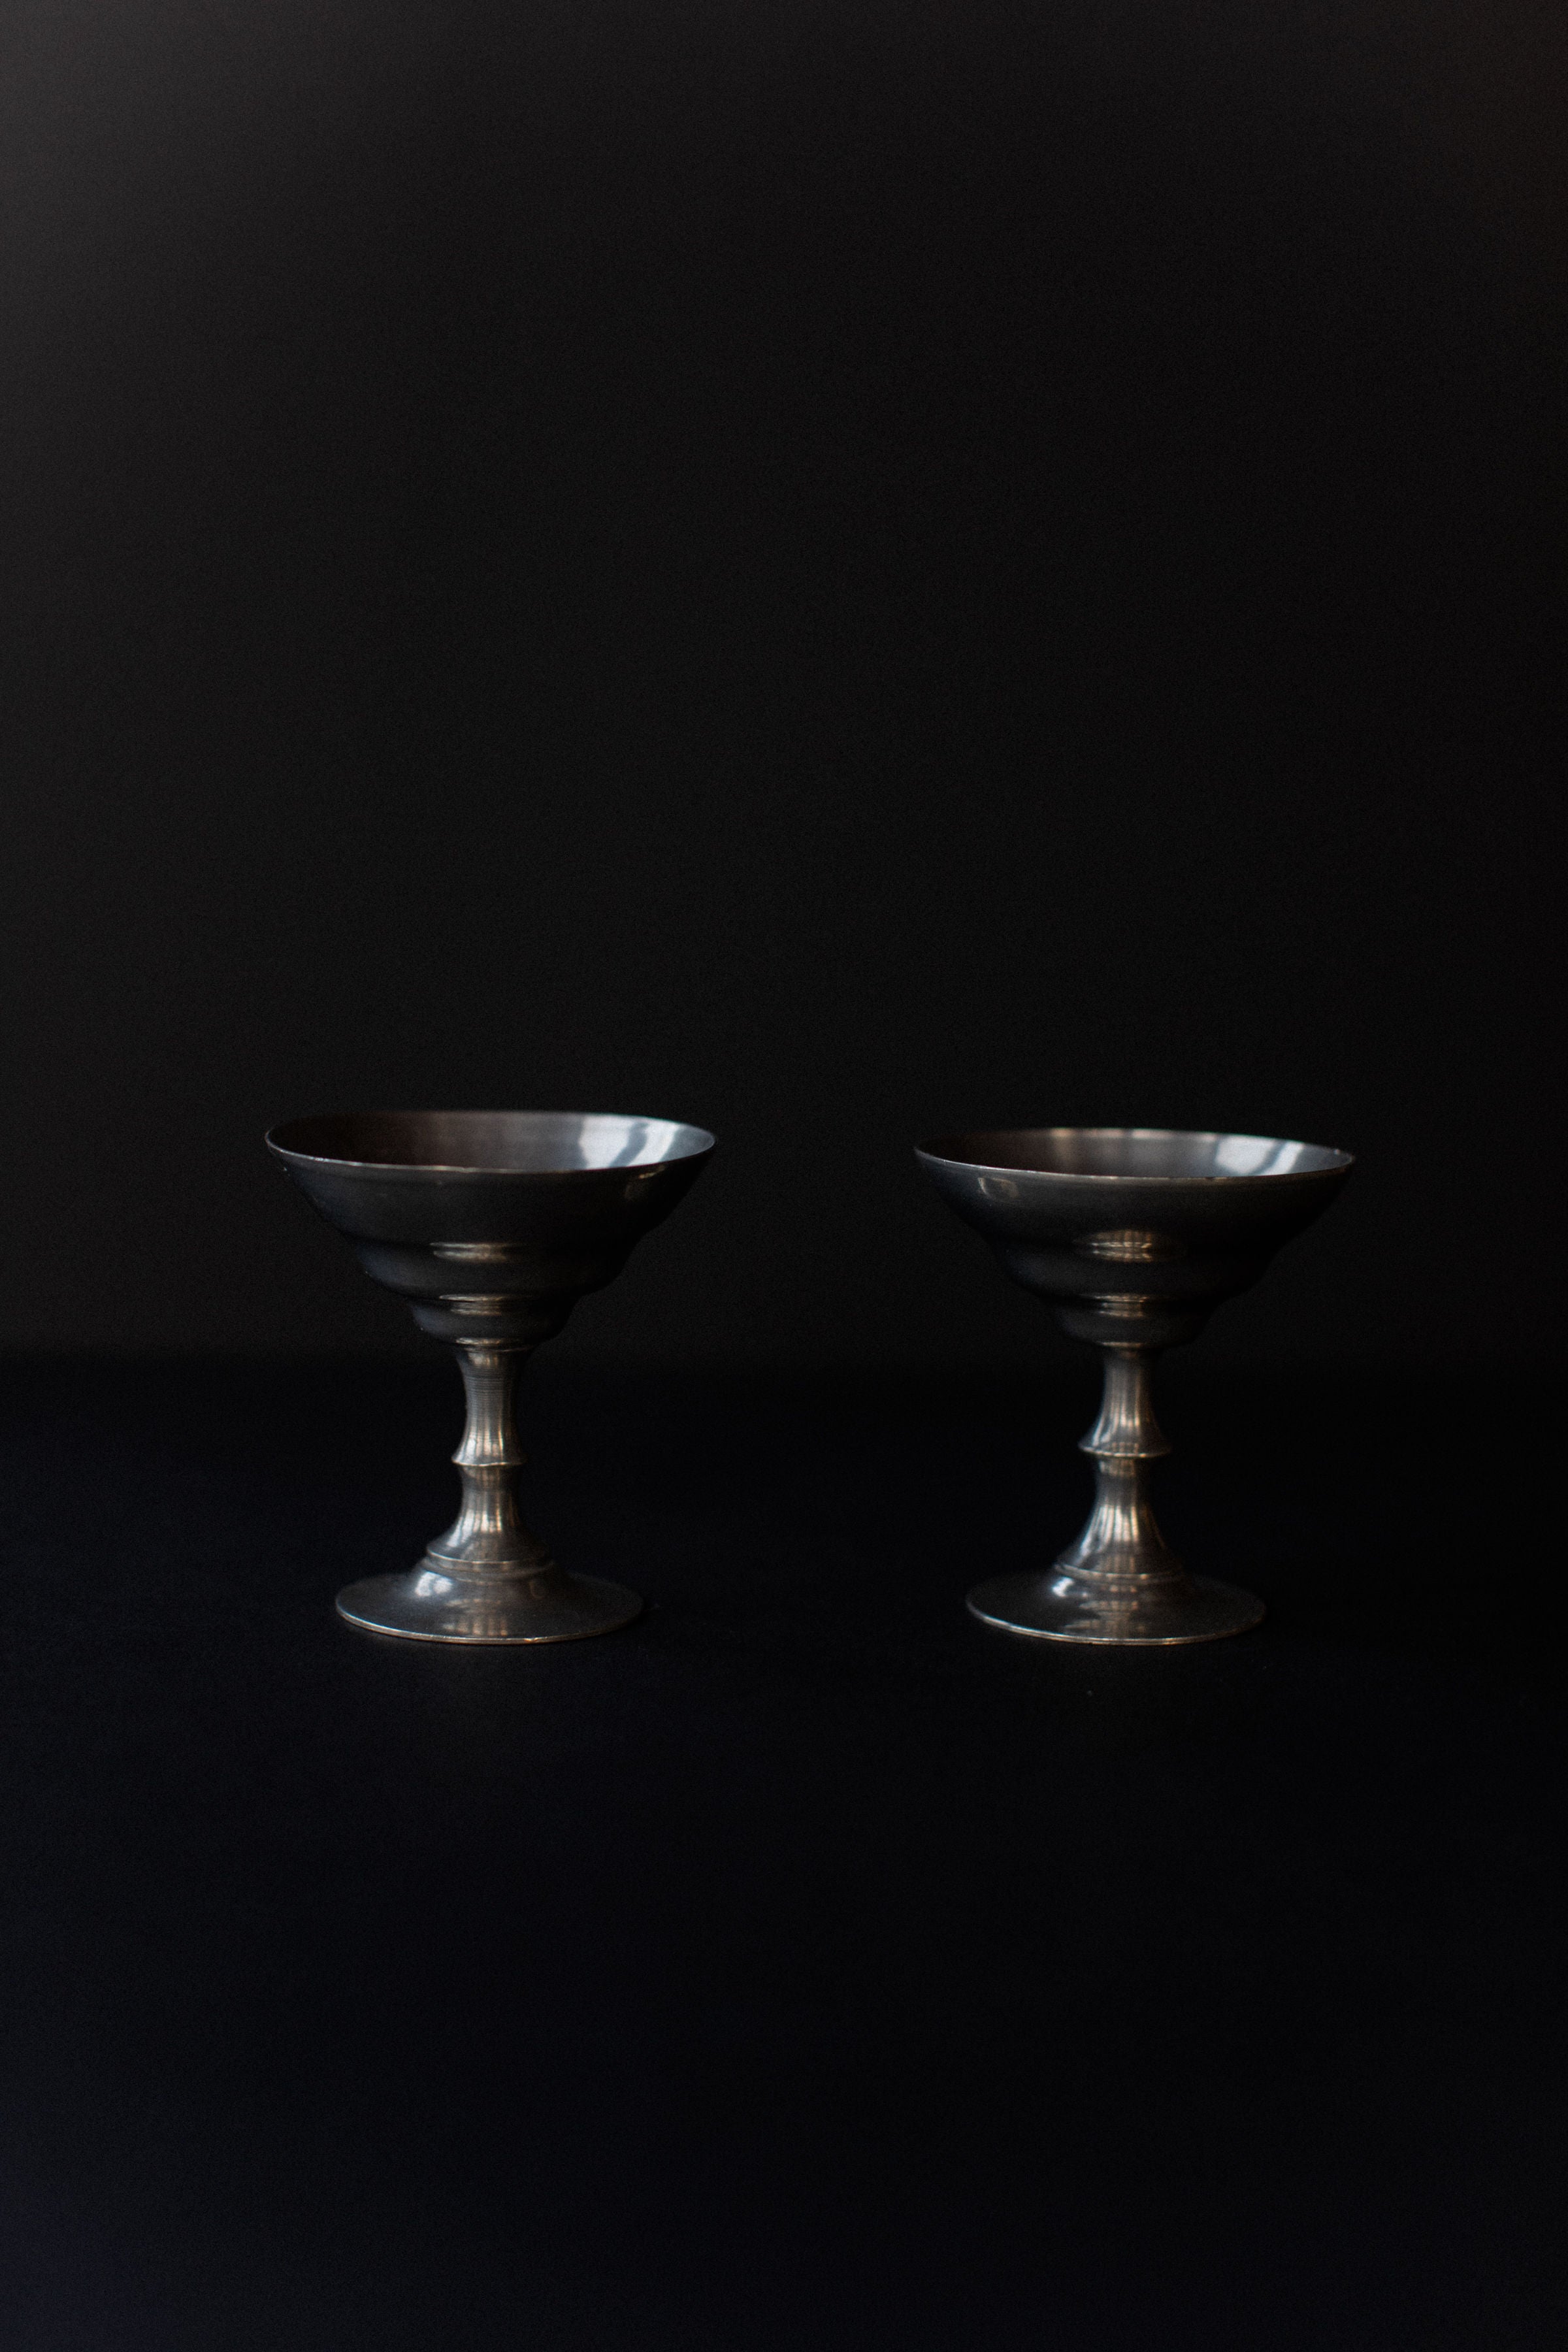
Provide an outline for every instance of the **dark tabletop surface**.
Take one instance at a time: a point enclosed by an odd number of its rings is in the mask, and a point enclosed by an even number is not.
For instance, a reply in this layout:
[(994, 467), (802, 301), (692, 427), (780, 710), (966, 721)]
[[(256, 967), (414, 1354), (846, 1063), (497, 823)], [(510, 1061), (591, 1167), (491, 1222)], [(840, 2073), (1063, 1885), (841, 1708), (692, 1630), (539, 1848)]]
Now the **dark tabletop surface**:
[(767, 1384), (533, 1370), (525, 1391), (532, 1514), (566, 1563), (624, 1578), (651, 1604), (626, 1633), (539, 1653), (449, 1652), (354, 1633), (331, 1610), (341, 1583), (411, 1559), (455, 1506), (456, 1374), (426, 1369), (14, 1367), (0, 1414), (0, 2304), (18, 2352), (382, 2352), (448, 2345), (549, 2352), (1173, 2347), (1405, 2352), (1556, 2346), (1563, 2325), (1563, 1540), (1549, 1498), (1561, 1404), (1499, 1383), (1207, 1376), (1171, 1366), (1162, 1516), (1194, 1565), (1253, 1586), (1271, 1606), (1259, 1633), (1173, 1654), (1078, 1654), (1007, 1639), (965, 1619), (965, 1584), (1065, 1542), (1087, 1507), (1089, 1383), (920, 1388), (868, 1379)]

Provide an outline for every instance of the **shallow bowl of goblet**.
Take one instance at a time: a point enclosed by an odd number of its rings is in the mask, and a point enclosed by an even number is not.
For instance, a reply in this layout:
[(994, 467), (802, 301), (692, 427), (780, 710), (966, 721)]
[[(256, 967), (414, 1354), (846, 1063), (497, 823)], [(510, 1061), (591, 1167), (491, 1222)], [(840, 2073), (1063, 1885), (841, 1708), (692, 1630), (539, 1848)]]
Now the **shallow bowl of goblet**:
[(1089, 1341), (1123, 1337), (1128, 1303), (1139, 1299), (1141, 1333), (1152, 1345), (1169, 1345), (1194, 1336), (1218, 1301), (1251, 1286), (1280, 1246), (1316, 1218), (1339, 1191), (1352, 1166), (1351, 1155), (1326, 1147), (1249, 1135), (1156, 1129), (1057, 1127), (951, 1133), (918, 1147), (917, 1157), (948, 1205), (983, 1234), (1014, 1279), (1056, 1304), (1065, 1329)]
[(317, 1115), (289, 1120), (269, 1131), (268, 1146), (320, 1212), (348, 1239), (368, 1275), (406, 1300), (423, 1329), (451, 1341), (487, 1336), (534, 1344), (559, 1330), (579, 1297), (615, 1279), (637, 1242), (671, 1211), (700, 1172), (714, 1146), (708, 1131), (676, 1121), (619, 1115), (520, 1111), (407, 1111)]

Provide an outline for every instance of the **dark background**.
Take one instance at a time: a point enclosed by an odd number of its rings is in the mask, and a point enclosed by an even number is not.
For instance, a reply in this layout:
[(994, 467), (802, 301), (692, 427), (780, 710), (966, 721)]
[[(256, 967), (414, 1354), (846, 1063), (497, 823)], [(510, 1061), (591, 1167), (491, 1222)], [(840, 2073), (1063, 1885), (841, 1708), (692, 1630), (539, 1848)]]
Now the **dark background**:
[[(1559, 763), (1568, 152), (1561, 0), (1073, 0), (437, 6), (432, 0), (4, 0), (0, 5), (5, 803), (0, 1363), (0, 2333), (34, 2352), (1557, 2352), (1565, 2298), (1561, 1381), (1521, 1379), (1560, 1283)], [(700, 1119), (722, 1146), (696, 1195), (529, 1375), (527, 1507), (564, 1563), (632, 1583), (647, 1613), (615, 1637), (515, 1654), (376, 1640), (334, 1617), (339, 1586), (409, 1562), (453, 1509), (458, 1382), (411, 1328), (265, 1159), (261, 1129), (294, 1110), (381, 1101), (620, 1107)], [(964, 1615), (973, 1580), (1047, 1561), (1083, 1517), (1094, 1370), (921, 1187), (908, 1145), (948, 1123), (1049, 1118), (1227, 1123), (1352, 1147), (1363, 1162), (1342, 1203), (1164, 1376), (1163, 1525), (1193, 1567), (1256, 1590), (1269, 1613), (1246, 1639), (1153, 1654), (1012, 1641)]]
[(710, 1124), (723, 1148), (696, 1200), (574, 1328), (578, 1349), (652, 1361), (1005, 1363), (1054, 1343), (918, 1185), (909, 1141), (952, 1123), (1087, 1119), (1240, 1126), (1352, 1147), (1364, 1162), (1344, 1202), (1205, 1343), (1213, 1358), (1470, 1362), (1539, 1345), (1563, 1094), (1544, 1045), (1558, 895), (1563, 29), (1550, 0), (1248, 6), (1140, 0), (437, 5), (431, 0), (8, 0), (3, 31), (5, 1225), (1, 1337), (24, 1349), (398, 1349), (417, 1344), (263, 1159), (262, 1127), (294, 1110), (378, 1103), (552, 1104), (656, 1111)]

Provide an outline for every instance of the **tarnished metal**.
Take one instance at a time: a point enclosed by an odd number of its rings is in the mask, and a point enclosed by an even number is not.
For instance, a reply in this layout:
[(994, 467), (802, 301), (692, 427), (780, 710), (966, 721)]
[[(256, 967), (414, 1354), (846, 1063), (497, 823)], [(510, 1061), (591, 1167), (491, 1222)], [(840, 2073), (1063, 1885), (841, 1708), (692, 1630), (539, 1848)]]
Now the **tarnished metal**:
[(1189, 1573), (1163, 1540), (1146, 1494), (1149, 1467), (1171, 1451), (1154, 1418), (1149, 1391), (1153, 1360), (1163, 1348), (1196, 1337), (1215, 1305), (1255, 1282), (1277, 1250), (1328, 1206), (1352, 1166), (1348, 1153), (1279, 1139), (1157, 1129), (1058, 1128), (946, 1135), (920, 1149), (916, 1155), (950, 1206), (982, 1233), (1016, 1281), (1053, 1303), (1064, 1329), (1100, 1347), (1104, 1365), (1101, 1412), (1081, 1447), (1096, 1463), (1095, 1507), (1078, 1538), (1049, 1569), (990, 1579), (968, 1594), (969, 1608), (985, 1622), (1037, 1637), (1095, 1643), (1170, 1644), (1206, 1640), (1255, 1626), (1265, 1612), (1255, 1596)]
[(700, 1173), (714, 1146), (710, 1134), (676, 1122), (614, 1115), (519, 1112), (407, 1112), (333, 1115), (294, 1119), (270, 1131), (267, 1143), (314, 1204), (349, 1240), (365, 1270), (408, 1303), (420, 1327), (455, 1347), (466, 1382), (468, 1423), (456, 1460), (464, 1486), (458, 1517), (412, 1571), (363, 1580), (339, 1594), (338, 1610), (351, 1622), (387, 1634), (458, 1643), (550, 1643), (612, 1630), (638, 1614), (641, 1600), (625, 1587), (562, 1570), (521, 1518), (514, 1486), (522, 1462), (512, 1413), (516, 1375), (536, 1346), (560, 1329), (580, 1296), (614, 1279), (637, 1240), (668, 1215)]

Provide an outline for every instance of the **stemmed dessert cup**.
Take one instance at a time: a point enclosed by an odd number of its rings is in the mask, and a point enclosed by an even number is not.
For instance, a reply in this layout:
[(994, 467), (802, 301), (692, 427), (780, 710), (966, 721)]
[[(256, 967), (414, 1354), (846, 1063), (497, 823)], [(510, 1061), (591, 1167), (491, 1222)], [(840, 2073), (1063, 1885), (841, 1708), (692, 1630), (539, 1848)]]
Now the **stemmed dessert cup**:
[(464, 1485), (459, 1516), (411, 1571), (369, 1577), (340, 1592), (336, 1607), (348, 1621), (383, 1633), (452, 1643), (561, 1642), (612, 1630), (638, 1615), (640, 1597), (618, 1584), (563, 1570), (521, 1517), (515, 1491), (520, 1453), (511, 1402), (516, 1377), (535, 1347), (560, 1330), (580, 1297), (614, 1280), (637, 1240), (669, 1214), (707, 1163), (714, 1139), (700, 1128), (660, 1119), (603, 1114), (505, 1111), (411, 1111), (326, 1115), (295, 1118), (270, 1130), (266, 1142), (316, 1208), (348, 1239), (365, 1272), (408, 1303), (420, 1328), (456, 1349), (468, 1392), (467, 1430), (455, 1458)]
[(1314, 1220), (1338, 1193), (1352, 1165), (1350, 1154), (1301, 1142), (1233, 1134), (1121, 1128), (1043, 1128), (948, 1134), (921, 1147), (916, 1155), (949, 1206), (983, 1234), (1014, 1279), (1053, 1304), (1063, 1329), (1100, 1348), (1104, 1391), (1099, 1418), (1081, 1444), (1098, 1470), (1094, 1509), (1076, 1541), (1047, 1569), (993, 1577), (968, 1593), (968, 1608), (985, 1622), (1020, 1633), (1063, 1641), (1125, 1644), (1174, 1644), (1209, 1640), (1254, 1627), (1266, 1612), (1254, 1595), (1188, 1572), (1163, 1539), (1146, 1495), (1149, 1466), (1171, 1451), (1152, 1414), (1151, 1369), (1162, 1349), (1196, 1337), (1215, 1307), (1254, 1283), (1280, 1246)]

